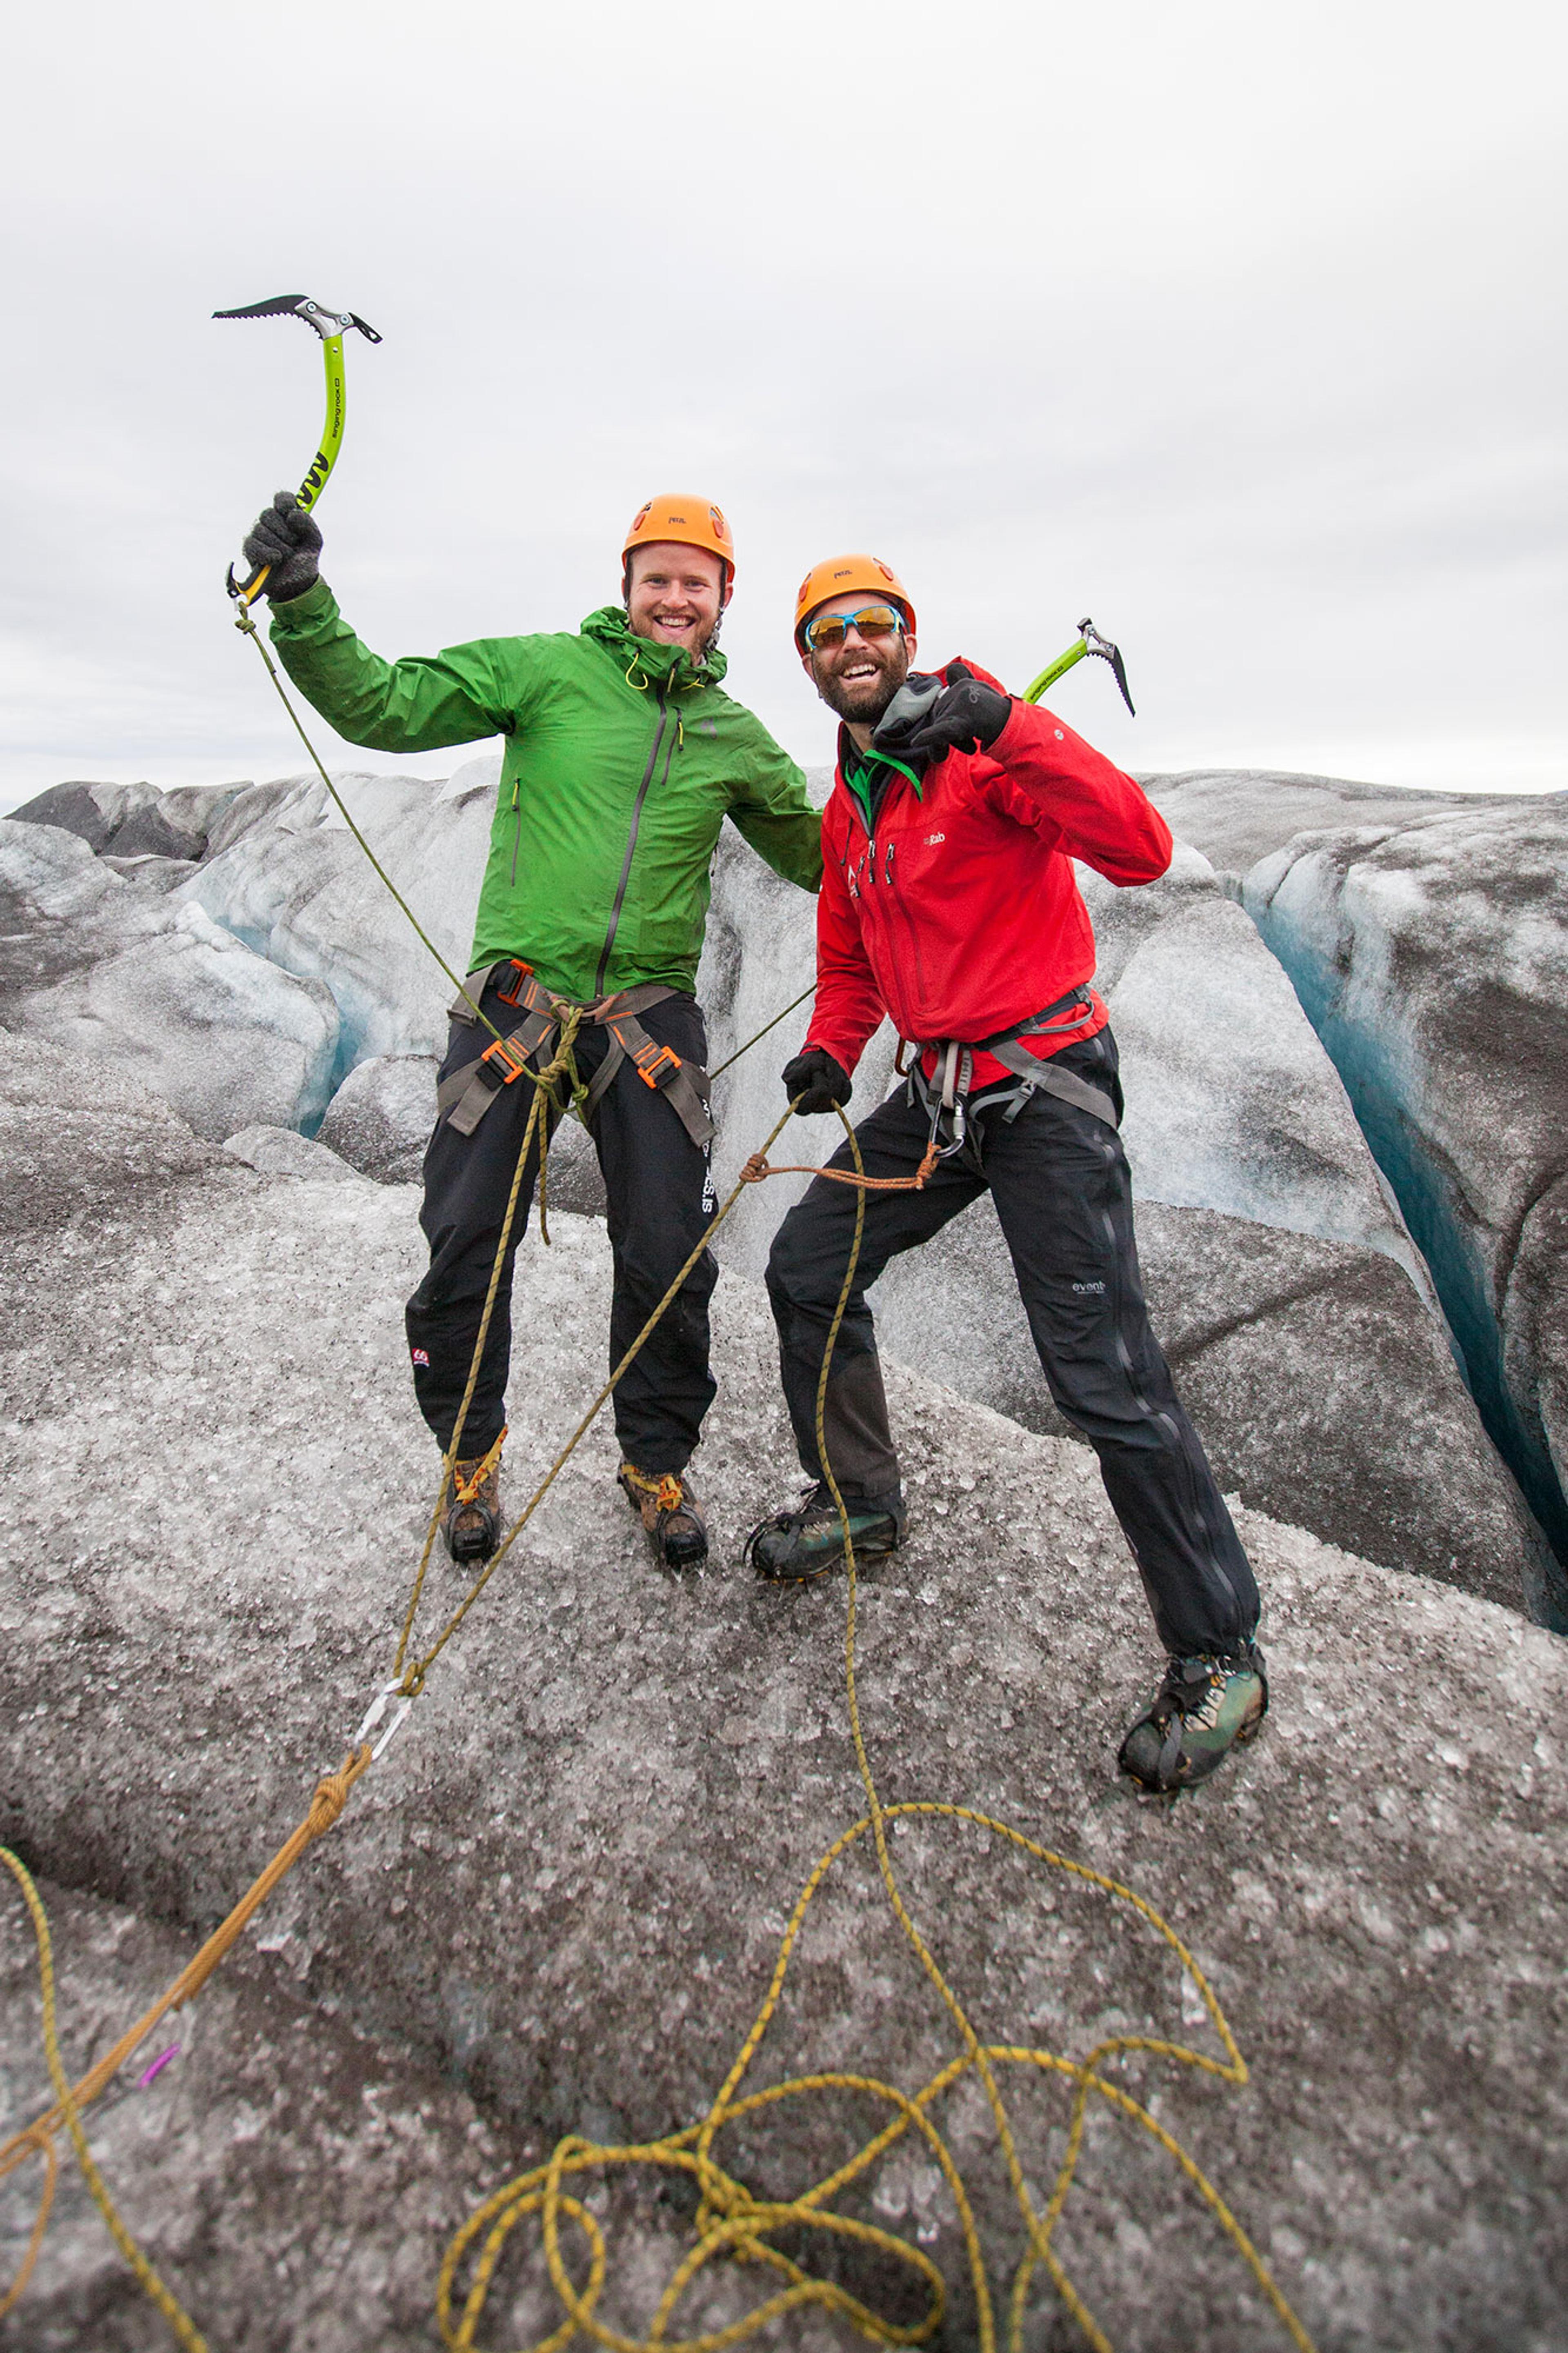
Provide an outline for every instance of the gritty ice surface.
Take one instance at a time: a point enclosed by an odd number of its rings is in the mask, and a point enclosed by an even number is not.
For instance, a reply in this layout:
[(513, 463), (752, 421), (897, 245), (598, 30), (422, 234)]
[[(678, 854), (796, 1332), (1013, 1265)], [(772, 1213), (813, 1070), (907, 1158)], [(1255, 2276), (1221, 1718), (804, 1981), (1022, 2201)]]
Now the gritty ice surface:
[[(1359, 1118), (1399, 1195), (1431, 1269), (1490, 1428), (1564, 1560), (1568, 1562), (1568, 1454), (1562, 1415), (1568, 1280), (1561, 1207), (1563, 1138), (1568, 1124), (1568, 797), (1544, 803), (1489, 807), (1408, 825), (1302, 835), (1247, 876), (1246, 902), (1266, 941), (1282, 962), (1345, 1079)], [(1568, 1629), (1568, 1577), (1557, 1573), (1550, 1600), (1555, 1621)]]
[(102, 863), (69, 831), (6, 820), (0, 823), (0, 901), (5, 936), (0, 940), (0, 1015), (10, 1027), (52, 1041), (81, 1059), (85, 1073), (112, 1062), (145, 1079), (201, 1133), (217, 1141), (248, 1119), (298, 1126), (318, 1121), (335, 1085), (341, 1027), (332, 994), (321, 981), (296, 979), (248, 948), (199, 907), (137, 886)]
[[(442, 1051), (452, 988), (379, 879), (318, 777), (265, 788), (270, 800), (258, 808), (258, 793), (240, 797), (212, 838), (207, 859), (178, 893), (287, 972), (330, 984), (345, 1029), (344, 1068), (371, 1056)], [(466, 974), (479, 888), (492, 815), (497, 759), (470, 762), (443, 787), (419, 778), (342, 773), (333, 777), (349, 810), (390, 878), (454, 973)]]
[[(1516, 1599), (1535, 1576), (1517, 1508), (1421, 1296), (1387, 1282), (1381, 1255), (1425, 1286), (1425, 1271), (1356, 1126), (1342, 1085), (1279, 968), (1201, 855), (1179, 847), (1169, 877), (1152, 888), (1118, 892), (1084, 870), (1128, 1090), (1127, 1140), (1141, 1198), (1167, 1209), (1144, 1220), (1146, 1271), (1162, 1335), (1183, 1350), (1181, 1376), (1222, 1473), (1248, 1501), (1384, 1561), (1405, 1560), (1496, 1598)], [(422, 1163), (449, 987), (368, 865), (319, 779), (296, 779), (180, 798), (166, 825), (204, 851), (197, 868), (153, 857), (112, 881), (68, 833), (16, 826), (11, 847), (43, 844), (86, 910), (46, 929), (75, 997), (117, 1009), (126, 987), (118, 933), (105, 962), (97, 904), (146, 927), (166, 962), (170, 939), (221, 958), (232, 982), (226, 998), (185, 958), (199, 994), (188, 1004), (164, 987), (153, 1021), (142, 988), (140, 1063), (215, 1141), (252, 1127), (303, 1125), (354, 1167), (384, 1181), (414, 1181)], [(798, 1007), (729, 1069), (730, 1057), (811, 984), (814, 968), (814, 902), (773, 875), (729, 828), (720, 843), (700, 993), (708, 1011), (722, 1187), (777, 1122), (780, 1068), (804, 1038), (809, 1011)], [(951, 1386), (1052, 1433), (1061, 1429), (1040, 1377), (994, 1215), (981, 1203), (919, 1258), (889, 1269), (876, 1294), (887, 1345)], [(403, 776), (342, 776), (355, 819), (456, 970), (464, 968), (500, 761), (485, 753), (440, 786)], [(807, 1180), (789, 1176), (746, 1194), (719, 1241), (725, 1262), (757, 1276), (780, 1217)], [(71, 787), (54, 813), (110, 843), (154, 836), (162, 803)], [(603, 1194), (588, 1138), (568, 1122), (552, 1155), (552, 1194), (563, 1208), (602, 1210)], [(893, 1039), (884, 1027), (857, 1071), (856, 1110), (875, 1103), (892, 1079)], [(773, 1157), (815, 1163), (839, 1140), (835, 1121), (793, 1124)], [(279, 993), (289, 1019), (327, 1018), (312, 1057), (290, 1059), (268, 998)], [(36, 922), (19, 952), (36, 996), (41, 935)], [(1371, 1418), (1346, 1402), (1382, 1387), (1398, 1402)], [(105, 1053), (117, 1034), (102, 1025), (68, 1034)], [(226, 1003), (237, 1028), (217, 1034), (201, 1024)]]
[[(884, 1798), (969, 1803), (1140, 1888), (1196, 1951), (1254, 2068), (1240, 2094), (1138, 2056), (1118, 2071), (1216, 2179), (1322, 2346), (1464, 2353), (1479, 2342), (1561, 2353), (1566, 2084), (1563, 1978), (1568, 1652), (1508, 1612), (1416, 1577), (1381, 1571), (1254, 1513), (1240, 1517), (1265, 1594), (1274, 1711), (1263, 1739), (1173, 1813), (1144, 1808), (1115, 1778), (1113, 1743), (1157, 1664), (1139, 1588), (1086, 1455), (897, 1370), (891, 1390), (914, 1508), (909, 1546), (862, 1588), (858, 1692)], [(79, 1196), (71, 1139), (49, 1231), (6, 1258), (11, 1493), (0, 1608), (0, 1831), (52, 1877), (187, 1934), (212, 1925), (293, 1822), (388, 1671), (437, 1469), (408, 1398), (399, 1304), (421, 1261), (413, 1189), (274, 1178), (207, 1157), (151, 1187), (142, 1172), (166, 1135), (155, 1114)], [(720, 1401), (693, 1470), (716, 1535), (710, 1571), (683, 1585), (658, 1576), (613, 1483), (614, 1440), (599, 1427), (567, 1466), (342, 1820), (268, 1910), (246, 1969), (258, 1988), (367, 2035), (418, 2081), (442, 2071), (484, 2118), (502, 2172), (565, 2131), (660, 2133), (703, 2112), (763, 1997), (782, 1925), (816, 1858), (864, 1810), (843, 1710), (844, 1586), (762, 1589), (736, 1559), (744, 1527), (794, 1484), (763, 1299), (731, 1270), (715, 1294)], [(1080, 2053), (1108, 2032), (1208, 2041), (1168, 1949), (1096, 1895), (956, 1825), (914, 1824), (892, 1841), (899, 1876), (945, 1968), (987, 2036)], [(1095, 2116), (1060, 2252), (1113, 2342), (1163, 2353), (1250, 2353), (1279, 2336), (1232, 2253), (1169, 2165), (1106, 2113)], [(899, 1936), (863, 1846), (837, 1866), (813, 1913), (756, 2080), (816, 2067), (859, 2068), (916, 2089), (953, 2050), (952, 2031)], [(609, 1252), (601, 1225), (563, 1217), (521, 1256), (506, 1480), (515, 1510), (604, 1375)], [(728, 2138), (723, 2156), (763, 2191), (817, 2179), (872, 2127), (869, 2112), (803, 2102)], [(904, 2153), (855, 2210), (922, 2230), (953, 2286), (952, 2348), (975, 2343), (953, 2211)], [(1000, 2285), (1018, 2251), (1014, 2210), (976, 2102), (961, 2091), (942, 2105)], [(179, 2225), (216, 2192), (165, 2191), (148, 2180), (153, 2250), (180, 2287), (222, 2295), (235, 2242)], [(244, 2218), (279, 2163), (260, 2130), (250, 2159), (190, 2111), (172, 2121), (192, 2179), (222, 2184)], [(1009, 2082), (1027, 2176), (1043, 2188), (1062, 2150), (1066, 2093)], [(319, 2103), (298, 2128), (281, 2051), (271, 2109), (286, 2149), (337, 2155)], [(342, 2259), (355, 2217), (332, 2191), (296, 2242)], [(453, 2184), (420, 2173), (418, 2233), (431, 2267)], [(298, 2337), (289, 2300), (253, 2312), (258, 2348), (352, 2340)], [(439, 1562), (420, 1620), (428, 1641), (464, 1589)], [(79, 2311), (68, 2240), (48, 2312)], [(408, 2147), (444, 2169), (442, 2111)], [(44, 1100), (32, 1068), (17, 1079), (16, 1119)], [(1043, 2345), (1058, 2335), (1043, 2289), (1034, 2308)]]

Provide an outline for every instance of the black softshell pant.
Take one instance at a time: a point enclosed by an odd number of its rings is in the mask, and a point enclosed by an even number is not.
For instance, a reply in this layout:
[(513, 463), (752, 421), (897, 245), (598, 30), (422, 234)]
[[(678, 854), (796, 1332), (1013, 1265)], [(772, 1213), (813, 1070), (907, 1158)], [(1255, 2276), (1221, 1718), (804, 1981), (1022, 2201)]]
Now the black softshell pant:
[[(514, 1173), (535, 1090), (521, 1078), (498, 1092), (471, 1136), (438, 1121), (425, 1158), (421, 1222), (431, 1248), (430, 1269), (406, 1305), (405, 1323), (418, 1405), (444, 1451), (448, 1447), (469, 1369)], [(617, 1364), (699, 1240), (714, 1209), (708, 1155), (692, 1142), (676, 1112), (626, 1060), (594, 1115), (594, 1139), (605, 1184), (614, 1268), (609, 1362)], [(615, 1425), (624, 1457), (652, 1476), (680, 1472), (697, 1445), (701, 1421), (716, 1392), (709, 1369), (709, 1303), (718, 1268), (706, 1250), (614, 1394)], [(539, 1170), (536, 1136), (460, 1450), (465, 1460), (487, 1451), (503, 1430), (511, 1327), (512, 1259), (525, 1229)], [(638, 1017), (648, 1035), (689, 1060), (706, 1061), (703, 1017), (692, 997), (677, 994)], [(475, 1059), (490, 1039), (477, 1024), (453, 1022), (442, 1078)], [(578, 1071), (584, 1082), (596, 1071), (611, 1041), (605, 1029), (585, 1024), (574, 1041)], [(490, 987), (480, 1002), (503, 1035), (519, 1018)]]
[[(864, 1238), (855, 1282), (835, 1349), (824, 1424), (827, 1455), (847, 1498), (865, 1502), (893, 1495), (900, 1482), (866, 1292), (892, 1258), (929, 1240), (987, 1188), (994, 1200), (1049, 1390), (1058, 1409), (1096, 1448), (1106, 1492), (1140, 1569), (1161, 1640), (1171, 1653), (1226, 1652), (1255, 1630), (1260, 1606), (1254, 1577), (1196, 1434), (1176, 1398), (1168, 1368), (1149, 1325), (1137, 1261), (1129, 1168), (1118, 1134), (1088, 1113), (1034, 1092), (1010, 1122), (1005, 1105), (982, 1092), (973, 1099), (971, 1136), (963, 1156), (944, 1160), (921, 1191), (866, 1195)], [(784, 1385), (803, 1468), (821, 1478), (814, 1426), (822, 1359), (853, 1236), (857, 1196), (851, 1188), (818, 1180), (786, 1217), (774, 1240), (766, 1278), (779, 1332)], [(868, 1175), (913, 1176), (930, 1138), (930, 1113), (902, 1090), (856, 1127)], [(1109, 1092), (1121, 1110), (1115, 1043), (1105, 1030), (1054, 1057), (1055, 1064)], [(847, 1144), (829, 1165), (853, 1166)]]

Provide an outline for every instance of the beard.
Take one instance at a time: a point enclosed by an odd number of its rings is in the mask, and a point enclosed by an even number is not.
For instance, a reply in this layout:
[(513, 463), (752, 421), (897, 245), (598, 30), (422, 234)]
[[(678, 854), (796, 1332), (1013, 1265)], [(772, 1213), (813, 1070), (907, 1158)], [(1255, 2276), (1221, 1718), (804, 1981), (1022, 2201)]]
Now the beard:
[(907, 639), (901, 635), (887, 641), (857, 649), (858, 660), (872, 660), (877, 666), (877, 675), (847, 682), (826, 670), (815, 656), (812, 662), (813, 676), (819, 696), (837, 715), (849, 723), (873, 726), (882, 718), (909, 672), (910, 658)]

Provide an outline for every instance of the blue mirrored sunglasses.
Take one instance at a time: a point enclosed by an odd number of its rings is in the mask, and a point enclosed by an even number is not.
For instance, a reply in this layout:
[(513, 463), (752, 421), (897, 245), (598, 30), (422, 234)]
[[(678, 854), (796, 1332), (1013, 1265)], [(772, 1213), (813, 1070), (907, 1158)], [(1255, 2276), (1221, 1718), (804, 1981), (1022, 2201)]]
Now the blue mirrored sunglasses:
[(887, 604), (879, 603), (851, 612), (820, 615), (808, 623), (804, 633), (806, 646), (814, 650), (832, 649), (843, 644), (852, 625), (864, 641), (875, 641), (904, 631), (905, 624), (901, 614)]

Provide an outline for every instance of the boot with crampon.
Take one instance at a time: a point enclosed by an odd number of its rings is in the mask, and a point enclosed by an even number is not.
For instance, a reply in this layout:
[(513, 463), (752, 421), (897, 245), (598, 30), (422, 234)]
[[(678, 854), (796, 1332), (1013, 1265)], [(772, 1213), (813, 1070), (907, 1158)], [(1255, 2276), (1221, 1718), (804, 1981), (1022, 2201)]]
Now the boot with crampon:
[(475, 1565), (491, 1558), (500, 1545), (501, 1530), (500, 1469), (503, 1435), (485, 1455), (456, 1461), (445, 1493), (440, 1531), (451, 1558), (460, 1566)]
[(708, 1535), (702, 1510), (689, 1482), (680, 1474), (647, 1474), (624, 1461), (616, 1478), (633, 1510), (637, 1514), (654, 1552), (665, 1566), (677, 1569), (691, 1569), (708, 1556)]
[(1260, 1730), (1268, 1707), (1268, 1689), (1263, 1654), (1255, 1643), (1244, 1641), (1233, 1654), (1171, 1656), (1159, 1690), (1125, 1735), (1119, 1754), (1120, 1768), (1147, 1792), (1169, 1796), (1195, 1786), (1216, 1769), (1233, 1746), (1249, 1743)]
[[(845, 1564), (844, 1519), (826, 1481), (817, 1482), (794, 1508), (778, 1511), (758, 1525), (747, 1538), (743, 1555), (760, 1577), (777, 1582), (808, 1582)], [(897, 1549), (904, 1531), (904, 1511), (900, 1492), (879, 1497), (844, 1499), (850, 1536), (858, 1560), (886, 1556)]]

